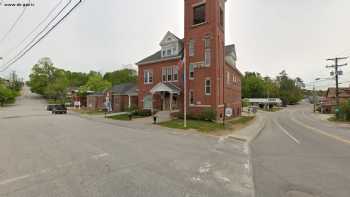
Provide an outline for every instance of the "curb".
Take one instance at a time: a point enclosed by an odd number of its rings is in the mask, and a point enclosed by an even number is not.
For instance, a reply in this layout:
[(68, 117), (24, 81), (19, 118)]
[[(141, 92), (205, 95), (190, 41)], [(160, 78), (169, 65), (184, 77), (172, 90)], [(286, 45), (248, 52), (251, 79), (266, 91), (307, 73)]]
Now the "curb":
[[(250, 136), (241, 136), (233, 134), (226, 136), (225, 138), (238, 140), (243, 142), (247, 142), (249, 144), (260, 135), (261, 131), (265, 128), (266, 122), (265, 118), (259, 115), (255, 117), (257, 118), (253, 124), (253, 125), (247, 127), (242, 129), (242, 132), (244, 132), (244, 130), (248, 130), (252, 129), (257, 131), (252, 135)], [(257, 125), (257, 126), (255, 125), (256, 123)]]

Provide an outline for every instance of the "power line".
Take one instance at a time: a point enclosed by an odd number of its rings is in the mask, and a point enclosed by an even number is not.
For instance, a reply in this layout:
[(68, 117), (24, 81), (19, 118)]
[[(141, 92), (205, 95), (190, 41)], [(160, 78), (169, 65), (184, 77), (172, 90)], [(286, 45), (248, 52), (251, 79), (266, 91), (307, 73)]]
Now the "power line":
[(6, 62), (6, 64), (8, 64), (14, 60), (18, 58), (17, 57), (21, 56), (21, 55), (31, 44), (35, 42), (38, 37), (49, 28), (52, 23), (60, 16), (67, 7), (71, 4), (72, 0), (70, 0), (55, 16), (55, 17), (51, 19), (47, 25), (34, 37), (30, 42), (28, 42), (26, 46), (18, 53), (13, 58)]
[(49, 12), (47, 16), (35, 27), (32, 31), (25, 36), (23, 40), (20, 41), (16, 46), (9, 50), (9, 52), (4, 55), (6, 57), (11, 54), (11, 53), (22, 45), (36, 30), (48, 19), (57, 8), (61, 5), (64, 0), (62, 0), (54, 6)]
[(53, 30), (67, 17), (82, 3), (82, 0), (78, 0), (80, 1), (74, 5), (59, 21), (53, 26), (41, 37), (31, 46), (26, 50), (19, 56), (7, 65), (4, 69), (0, 70), (0, 72), (2, 72), (6, 71), (6, 70), (20, 59), (34, 47), (48, 35)]
[[(4, 43), (3, 42), (10, 34), (14, 29), (19, 22), (22, 18), (25, 13), (25, 12), (27, 8), (27, 6), (25, 6), (20, 14), (16, 19), (13, 24), (12, 24), (10, 28), (4, 35), (0, 41), (0, 44)], [(28, 0), (29, 5), (30, 4), (30, 0)]]

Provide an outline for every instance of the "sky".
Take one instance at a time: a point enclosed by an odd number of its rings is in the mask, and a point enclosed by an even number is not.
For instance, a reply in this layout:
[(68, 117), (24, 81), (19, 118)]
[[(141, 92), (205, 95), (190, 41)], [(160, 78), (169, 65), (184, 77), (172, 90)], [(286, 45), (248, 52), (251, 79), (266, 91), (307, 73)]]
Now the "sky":
[[(265, 76), (275, 77), (280, 72), (285, 69), (291, 77), (301, 77), (309, 86), (317, 77), (329, 77), (330, 70), (325, 68), (328, 63), (327, 58), (350, 55), (350, 13), (348, 9), (350, 5), (350, 1), (345, 0), (228, 0), (226, 4), (226, 44), (235, 44), (238, 58), (238, 68), (243, 72), (258, 72)], [(107, 72), (127, 67), (160, 49), (159, 43), (168, 30), (179, 37), (183, 37), (184, 25), (183, 0), (127, 0), (84, 0), (82, 4), (47, 37), (8, 70), (14, 70), (27, 80), (33, 65), (42, 57), (50, 57), (57, 67), (74, 71), (85, 72), (92, 70)], [(5, 63), (22, 49), (25, 45), (15, 48), (26, 35), (31, 32), (36, 25), (40, 23), (54, 6), (61, 2), (59, 9), (70, 0), (31, 0), (34, 5), (26, 9), (22, 18), (12, 31), (0, 45), (0, 57), (4, 57), (4, 62), (0, 60), (0, 64)], [(5, 7), (0, 5), (0, 41), (23, 10), (23, 7)], [(350, 65), (343, 68), (344, 74), (340, 81), (350, 81)], [(334, 84), (333, 80), (315, 84), (321, 89)], [(21, 3), (29, 0), (0, 0), (3, 3)], [(1, 72), (0, 76), (9, 75)], [(73, 4), (78, 0), (72, 0)]]

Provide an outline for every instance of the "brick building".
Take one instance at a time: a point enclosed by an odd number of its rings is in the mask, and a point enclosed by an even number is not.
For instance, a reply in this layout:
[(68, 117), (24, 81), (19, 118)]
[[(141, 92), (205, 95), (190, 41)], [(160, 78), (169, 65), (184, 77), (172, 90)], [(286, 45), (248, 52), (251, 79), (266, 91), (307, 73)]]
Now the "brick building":
[(101, 93), (94, 93), (87, 95), (87, 108), (91, 110), (96, 110), (96, 111), (105, 109), (106, 107), (105, 105), (106, 101), (110, 101), (112, 110), (112, 112), (122, 112), (127, 111), (130, 107), (134, 108), (138, 107), (138, 100), (137, 85), (134, 83), (125, 83), (123, 84), (115, 85), (109, 90), (105, 92)]
[[(226, 0), (185, 0), (185, 26), (184, 31), (185, 39), (180, 39), (169, 31), (160, 42), (161, 50), (137, 63), (139, 69), (138, 90), (138, 107), (145, 109), (166, 110), (183, 109), (184, 99), (184, 80), (187, 80), (187, 95), (188, 111), (191, 113), (199, 113), (206, 108), (210, 108), (216, 111), (218, 119), (222, 119), (224, 115), (224, 108), (228, 109), (235, 116), (241, 115), (241, 74), (236, 66), (236, 53), (234, 45), (225, 46), (225, 6)], [(184, 77), (184, 66), (181, 64), (183, 56), (186, 66), (186, 77)]]
[[(336, 108), (336, 88), (328, 88), (326, 95), (321, 101), (321, 112), (324, 113), (334, 113)], [(340, 103), (347, 102), (349, 99), (350, 101), (350, 87), (348, 88), (339, 88), (339, 101)]]

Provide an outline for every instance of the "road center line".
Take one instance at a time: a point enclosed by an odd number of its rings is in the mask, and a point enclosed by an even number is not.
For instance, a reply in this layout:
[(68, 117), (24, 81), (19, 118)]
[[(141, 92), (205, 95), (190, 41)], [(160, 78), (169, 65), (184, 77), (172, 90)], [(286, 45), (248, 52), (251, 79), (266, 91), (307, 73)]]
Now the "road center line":
[(336, 135), (334, 135), (322, 130), (309, 126), (296, 119), (295, 119), (292, 115), (291, 120), (300, 125), (311, 130), (312, 131), (317, 133), (328, 137), (347, 144), (350, 144), (350, 140), (345, 139)]
[(292, 139), (295, 143), (300, 144), (300, 141), (293, 136), (284, 128), (275, 120), (274, 121), (274, 122), (287, 136)]

